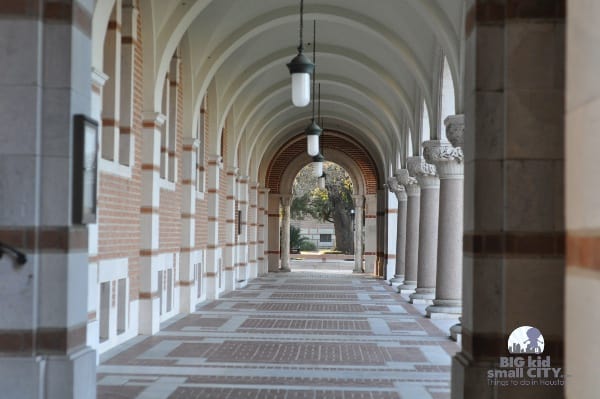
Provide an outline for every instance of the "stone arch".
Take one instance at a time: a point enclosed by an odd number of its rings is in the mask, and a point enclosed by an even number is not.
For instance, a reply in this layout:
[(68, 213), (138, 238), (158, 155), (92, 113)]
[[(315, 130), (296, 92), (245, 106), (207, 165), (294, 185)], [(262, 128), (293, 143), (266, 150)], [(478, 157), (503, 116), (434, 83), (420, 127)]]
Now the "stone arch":
[[(336, 157), (336, 159), (341, 160), (338, 153), (342, 153), (356, 164), (357, 168), (350, 167), (348, 171), (353, 170), (356, 177), (359, 169), (364, 183), (360, 185), (360, 179), (356, 179), (359, 187), (363, 186), (362, 194), (369, 195), (367, 194), (375, 195), (380, 185), (381, 175), (372, 159), (367, 151), (345, 135), (343, 133), (327, 131), (321, 138), (321, 143), (322, 151), (326, 159), (331, 148), (331, 155)], [(271, 189), (270, 193), (282, 194), (284, 176), (291, 163), (290, 161), (298, 158), (303, 159), (304, 164), (310, 162), (310, 158), (306, 153), (305, 134), (300, 134), (291, 139), (286, 145), (282, 146), (278, 152), (270, 161), (267, 168), (264, 183), (264, 187)]]

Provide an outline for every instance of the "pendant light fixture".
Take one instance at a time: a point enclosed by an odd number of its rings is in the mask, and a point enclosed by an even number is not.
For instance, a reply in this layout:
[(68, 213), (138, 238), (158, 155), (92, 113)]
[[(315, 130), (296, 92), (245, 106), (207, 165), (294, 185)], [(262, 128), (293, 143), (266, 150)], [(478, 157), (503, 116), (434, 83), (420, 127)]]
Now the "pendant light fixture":
[(318, 153), (317, 155), (313, 157), (313, 163), (312, 161), (313, 167), (313, 175), (316, 177), (321, 177), (323, 174), (323, 163), (325, 159), (321, 153)]
[[(309, 156), (316, 156), (319, 152), (319, 137), (323, 131), (315, 119), (315, 94), (316, 68), (314, 68), (313, 85), (313, 89), (312, 94), (313, 94), (312, 117), (311, 122), (305, 130), (306, 135), (307, 139), (307, 152)], [(314, 21), (313, 26), (313, 60), (316, 60), (316, 21)]]
[(307, 57), (303, 53), (303, 0), (300, 0), (300, 25), (298, 53), (287, 65), (292, 78), (292, 103), (297, 107), (305, 107), (310, 101), (310, 77), (314, 69), (314, 63)]

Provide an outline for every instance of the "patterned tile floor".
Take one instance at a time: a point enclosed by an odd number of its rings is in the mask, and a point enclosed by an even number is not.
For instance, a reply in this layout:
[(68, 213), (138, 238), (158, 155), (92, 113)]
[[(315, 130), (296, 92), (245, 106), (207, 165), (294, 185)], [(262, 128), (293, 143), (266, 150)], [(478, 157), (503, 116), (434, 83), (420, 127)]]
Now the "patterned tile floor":
[(449, 399), (450, 358), (459, 347), (447, 338), (447, 334), (422, 315), (422, 310), (414, 307), (381, 280), (340, 271), (302, 271), (272, 274), (252, 281), (245, 288), (228, 294), (218, 300), (202, 304), (194, 314), (178, 318), (152, 337), (139, 337), (103, 355), (98, 370), (98, 399), (404, 399)]

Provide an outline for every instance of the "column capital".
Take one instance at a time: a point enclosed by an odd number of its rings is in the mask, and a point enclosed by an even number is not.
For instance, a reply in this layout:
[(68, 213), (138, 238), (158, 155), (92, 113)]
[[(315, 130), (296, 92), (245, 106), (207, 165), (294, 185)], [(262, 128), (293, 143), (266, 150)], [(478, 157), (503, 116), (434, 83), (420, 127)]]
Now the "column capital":
[(441, 178), (460, 177), (464, 175), (464, 157), (462, 148), (453, 146), (450, 142), (443, 140), (431, 140), (423, 143), (424, 152), (424, 156), (428, 163), (434, 163)]
[(409, 196), (420, 195), (420, 187), (416, 178), (411, 176), (408, 169), (398, 169), (396, 172), (396, 178), (399, 184), (403, 185), (405, 187), (406, 193)]
[(291, 205), (292, 195), (290, 194), (281, 194), (280, 197), (281, 202), (284, 207), (290, 206)]
[(191, 137), (186, 137), (184, 138), (183, 139), (183, 143), (184, 147), (188, 147), (188, 146), (195, 150), (196, 149), (198, 149), (200, 141), (199, 140), (199, 139)]
[(396, 176), (391, 176), (387, 179), (387, 183), (386, 185), (390, 192), (394, 193), (396, 196), (398, 201), (405, 201), (407, 200), (406, 191), (403, 185), (400, 184)]
[(259, 188), (258, 191), (263, 194), (269, 194), (270, 190), (270, 188), (268, 188), (262, 187), (264, 188)]
[(234, 177), (238, 176), (239, 170), (239, 168), (233, 165), (228, 165), (224, 167), (224, 168), (227, 175)]
[(464, 131), (465, 125), (464, 118), (464, 114), (449, 115), (444, 121), (446, 129), (446, 136), (451, 143), (455, 147), (464, 147)]
[(217, 166), (220, 168), (218, 169), (223, 169), (223, 158), (221, 155), (215, 154), (209, 154), (207, 157), (207, 164), (210, 166)]
[(92, 72), (91, 74), (92, 80), (92, 84), (101, 89), (109, 78), (109, 76), (104, 73), (96, 68), (92, 68)]
[(159, 112), (149, 111), (144, 111), (142, 117), (144, 126), (145, 125), (154, 124), (155, 128), (160, 128), (166, 121), (166, 116), (163, 114)]

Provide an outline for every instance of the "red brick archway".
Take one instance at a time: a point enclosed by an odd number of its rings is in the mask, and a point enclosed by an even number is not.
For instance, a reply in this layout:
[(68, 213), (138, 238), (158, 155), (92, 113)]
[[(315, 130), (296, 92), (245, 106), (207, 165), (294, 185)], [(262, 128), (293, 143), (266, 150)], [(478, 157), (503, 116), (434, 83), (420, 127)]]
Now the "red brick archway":
[[(339, 151), (347, 155), (359, 168), (363, 176), (365, 182), (366, 190), (365, 194), (376, 194), (379, 186), (380, 178), (375, 163), (367, 151), (359, 144), (347, 135), (340, 132), (327, 130), (321, 137), (321, 147), (326, 159), (328, 149)], [(299, 157), (304, 157), (310, 163), (310, 158), (306, 153), (306, 143), (304, 134), (299, 134), (291, 139), (282, 146), (270, 162), (266, 175), (265, 182), (271, 193), (280, 193), (282, 178), (286, 170), (292, 161)]]

